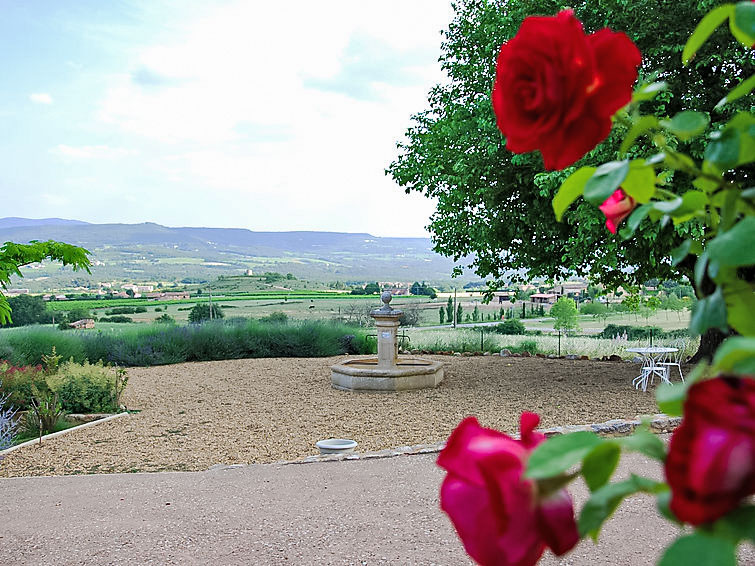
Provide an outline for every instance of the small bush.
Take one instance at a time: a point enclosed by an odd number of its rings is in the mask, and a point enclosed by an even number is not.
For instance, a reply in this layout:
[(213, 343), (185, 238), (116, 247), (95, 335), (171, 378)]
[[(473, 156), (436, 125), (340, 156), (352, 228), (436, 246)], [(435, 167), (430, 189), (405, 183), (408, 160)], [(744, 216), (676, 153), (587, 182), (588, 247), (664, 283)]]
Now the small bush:
[(45, 373), (41, 365), (33, 366), (15, 366), (4, 360), (0, 362), (0, 396), (4, 397), (7, 403), (19, 410), (29, 410), (34, 396), (34, 390), (41, 387), (44, 388), (46, 383), (45, 377)]
[(627, 340), (649, 340), (651, 333), (653, 337), (658, 339), (665, 338), (672, 338), (689, 337), (687, 329), (676, 330), (665, 332), (660, 328), (647, 326), (641, 327), (624, 325), (608, 324), (598, 336), (602, 338), (609, 338), (609, 339), (626, 336)]
[(116, 307), (105, 311), (105, 315), (123, 315), (130, 314), (145, 313), (147, 312), (147, 308), (143, 306), (139, 306), (135, 307)]
[(68, 413), (84, 413), (111, 412), (117, 410), (116, 399), (116, 370), (105, 366), (101, 361), (95, 364), (88, 363), (80, 364), (70, 361), (62, 363), (57, 374), (47, 379), (48, 387), (58, 395), (61, 404)]
[(495, 326), (495, 331), (500, 334), (513, 335), (521, 335), (525, 333), (525, 326), (520, 320), (516, 319), (508, 319), (503, 322)]
[(274, 312), (259, 319), (260, 322), (265, 323), (280, 324), (284, 324), (288, 322), (288, 315), (282, 312)]
[(537, 342), (534, 340), (525, 340), (520, 343), (516, 345), (512, 346), (508, 348), (512, 353), (519, 353), (528, 352), (531, 354), (535, 354), (539, 352), (539, 348)]
[(120, 315), (115, 315), (110, 317), (103, 317), (99, 319), (100, 322), (121, 323), (131, 323), (134, 321), (131, 317)]

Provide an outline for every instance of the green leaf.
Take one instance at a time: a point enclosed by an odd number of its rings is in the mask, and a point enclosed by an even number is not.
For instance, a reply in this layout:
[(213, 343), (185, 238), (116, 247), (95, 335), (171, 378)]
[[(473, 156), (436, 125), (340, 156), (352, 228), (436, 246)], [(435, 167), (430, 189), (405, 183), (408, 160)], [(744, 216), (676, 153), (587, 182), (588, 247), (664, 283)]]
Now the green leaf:
[(725, 266), (743, 266), (755, 264), (755, 220), (754, 216), (746, 216), (726, 232), (720, 234), (710, 242), (707, 249), (709, 257), (716, 260)]
[(673, 513), (670, 508), (671, 493), (670, 489), (667, 489), (658, 493), (656, 500), (656, 505), (661, 515), (669, 521), (680, 525), (682, 524)]
[(688, 217), (698, 213), (704, 212), (709, 201), (708, 196), (704, 192), (691, 190), (684, 193), (681, 197), (681, 204), (673, 210), (672, 216), (676, 217)]
[(730, 512), (725, 516), (714, 523), (713, 528), (713, 532), (721, 536), (728, 538), (736, 544), (743, 539), (755, 544), (755, 506), (742, 506)]
[(716, 104), (715, 109), (719, 109), (731, 102), (749, 94), (755, 87), (755, 75), (754, 75), (743, 81)]
[(598, 205), (602, 204), (621, 184), (627, 176), (629, 172), (629, 162), (625, 160), (621, 161), (614, 161), (606, 163), (598, 167), (592, 176), (587, 182), (584, 189), (584, 198), (593, 204)]
[(729, 22), (729, 26), (732, 33), (739, 42), (747, 48), (751, 48), (755, 43), (755, 6), (750, 2), (738, 2), (735, 7)]
[(598, 445), (584, 458), (581, 470), (582, 475), (591, 492), (603, 487), (610, 479), (618, 464), (621, 451), (620, 446), (614, 442), (608, 441)]
[(683, 405), (687, 391), (691, 384), (690, 380), (688, 379), (681, 383), (667, 384), (663, 382), (656, 390), (656, 402), (660, 411), (670, 416), (682, 416), (683, 412)]
[(724, 4), (710, 11), (706, 15), (698, 24), (685, 45), (682, 55), (682, 62), (686, 65), (717, 27), (723, 23), (734, 11), (734, 4)]
[(561, 185), (557, 193), (553, 199), (552, 204), (557, 220), (561, 221), (564, 213), (575, 199), (581, 195), (588, 180), (595, 172), (597, 168), (591, 167), (582, 167), (570, 175)]
[(727, 339), (722, 343), (716, 351), (713, 360), (713, 365), (716, 370), (723, 372), (748, 373), (755, 363), (755, 337), (735, 336)]
[(669, 214), (672, 213), (681, 207), (683, 203), (682, 197), (677, 197), (673, 199), (668, 201), (658, 201), (653, 203), (653, 208), (665, 214)]
[(633, 123), (626, 135), (620, 147), (620, 153), (626, 153), (640, 136), (659, 127), (659, 121), (655, 116), (647, 115), (648, 116), (643, 116)]
[(604, 441), (592, 432), (581, 431), (574, 433), (551, 437), (537, 447), (530, 456), (528, 462), (526, 476), (533, 479), (542, 479), (554, 476), (565, 471), (580, 461), (595, 447)]
[(666, 158), (666, 153), (661, 152), (652, 156), (651, 156), (645, 160), (645, 165), (653, 165), (664, 162)]
[(659, 566), (688, 566), (695, 564), (710, 566), (736, 566), (736, 546), (729, 541), (697, 532), (675, 540), (667, 549), (659, 562)]
[(637, 102), (651, 100), (659, 93), (667, 89), (668, 85), (665, 81), (659, 81), (648, 84), (641, 85), (633, 94), (632, 99), (633, 102)]
[(755, 131), (755, 117), (748, 112), (738, 112), (726, 125), (723, 130), (711, 133), (711, 140), (705, 150), (705, 161), (702, 166), (705, 171), (706, 162), (712, 164), (720, 172), (725, 171), (739, 165), (749, 163), (755, 160), (755, 140), (753, 132)]
[(647, 203), (655, 193), (655, 186), (656, 178), (654, 170), (652, 167), (644, 165), (643, 160), (636, 160), (631, 162), (629, 170), (621, 186), (624, 191), (638, 202), (643, 203)]
[(755, 288), (747, 282), (741, 279), (728, 279), (721, 282), (724, 298), (726, 304), (728, 317), (727, 321), (729, 325), (742, 335), (749, 336), (755, 336), (755, 317), (752, 316), (755, 311)]
[(704, 113), (696, 111), (683, 111), (678, 113), (670, 120), (663, 120), (659, 124), (672, 133), (682, 141), (686, 141), (699, 135), (704, 132), (708, 125), (709, 121), (708, 116)]
[(678, 246), (671, 251), (672, 261), (672, 266), (676, 266), (684, 260), (690, 252), (692, 241), (688, 239)]
[(624, 481), (605, 485), (593, 493), (582, 509), (578, 522), (578, 528), (581, 536), (589, 535), (596, 541), (602, 525), (613, 513), (624, 498), (638, 492), (651, 492), (662, 491), (664, 484), (632, 474), (630, 478)]
[(709, 328), (717, 328), (724, 332), (728, 330), (727, 319), (726, 305), (721, 287), (717, 287), (716, 291), (711, 295), (699, 300), (694, 307), (690, 323), (690, 333), (695, 336), (702, 335)]
[(665, 447), (662, 441), (654, 434), (645, 428), (638, 428), (633, 435), (616, 439), (622, 447), (630, 451), (639, 452), (661, 462), (665, 461), (666, 453)]
[(632, 212), (628, 218), (625, 226), (620, 231), (621, 237), (626, 240), (630, 239), (644, 218), (648, 216), (649, 213), (652, 209), (652, 205), (646, 204), (638, 207)]
[(700, 254), (695, 264), (694, 269), (694, 273), (695, 283), (698, 288), (700, 288), (705, 277), (708, 265), (708, 256), (707, 250)]

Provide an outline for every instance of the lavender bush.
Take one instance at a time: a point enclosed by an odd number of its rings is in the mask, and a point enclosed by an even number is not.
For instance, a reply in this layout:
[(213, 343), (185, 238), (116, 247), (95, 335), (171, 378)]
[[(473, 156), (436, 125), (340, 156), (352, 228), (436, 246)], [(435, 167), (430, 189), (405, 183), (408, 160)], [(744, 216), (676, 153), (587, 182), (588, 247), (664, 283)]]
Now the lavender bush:
[(5, 406), (8, 399), (9, 395), (0, 395), (0, 451), (10, 447), (12, 444), (16, 434), (18, 425), (18, 419), (15, 419), (16, 411), (10, 407)]

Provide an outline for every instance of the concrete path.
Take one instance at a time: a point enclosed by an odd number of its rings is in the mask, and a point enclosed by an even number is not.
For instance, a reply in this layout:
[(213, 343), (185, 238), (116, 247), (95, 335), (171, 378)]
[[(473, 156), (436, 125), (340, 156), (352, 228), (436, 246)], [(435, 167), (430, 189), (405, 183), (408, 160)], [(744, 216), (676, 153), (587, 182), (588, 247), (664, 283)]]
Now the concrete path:
[[(290, 465), (263, 465), (190, 473), (130, 474), (0, 479), (0, 563), (4, 565), (113, 565), (172, 564), (255, 565), (466, 565), (470, 563), (447, 518), (438, 508), (438, 489), (444, 473), (434, 465), (434, 454), (381, 459)], [(625, 502), (607, 526), (597, 547), (587, 540), (561, 560), (548, 554), (540, 564), (555, 565), (653, 565), (675, 530), (657, 516), (651, 499), (640, 495)], [(632, 456), (631, 468), (644, 468), (646, 475), (661, 476), (657, 466), (642, 457)], [(750, 547), (742, 554), (742, 563), (755, 563), (755, 551)], [(586, 490), (578, 485), (572, 491), (580, 504), (586, 498)]]

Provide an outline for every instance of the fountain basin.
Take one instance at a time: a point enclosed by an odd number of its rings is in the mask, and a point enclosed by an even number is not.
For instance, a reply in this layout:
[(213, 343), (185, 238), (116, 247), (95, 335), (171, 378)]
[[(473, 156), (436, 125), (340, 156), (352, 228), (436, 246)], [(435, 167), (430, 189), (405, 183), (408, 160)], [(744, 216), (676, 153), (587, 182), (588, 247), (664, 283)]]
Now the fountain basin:
[(380, 366), (378, 358), (373, 356), (364, 358), (352, 358), (331, 366), (331, 376), (332, 386), (337, 389), (352, 391), (397, 391), (436, 387), (442, 382), (444, 376), (443, 363), (416, 357), (401, 357), (390, 367)]

